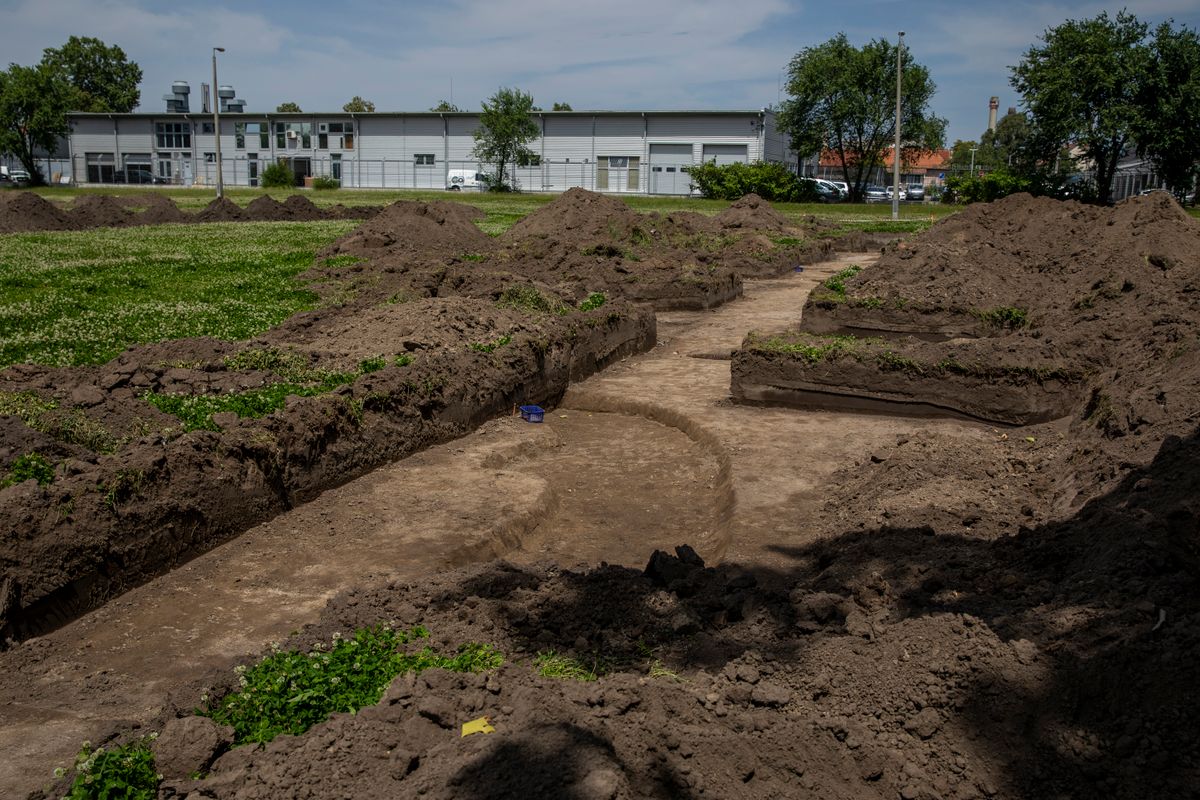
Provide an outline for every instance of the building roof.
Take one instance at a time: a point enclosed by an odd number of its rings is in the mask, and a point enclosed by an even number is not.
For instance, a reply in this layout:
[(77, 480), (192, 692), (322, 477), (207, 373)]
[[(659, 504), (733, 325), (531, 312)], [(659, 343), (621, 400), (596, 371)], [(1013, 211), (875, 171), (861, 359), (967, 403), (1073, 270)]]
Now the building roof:
[[(908, 158), (903, 159), (901, 165), (904, 169), (915, 170), (941, 168), (949, 162), (952, 152), (944, 148), (919, 154), (915, 160)], [(820, 155), (819, 165), (823, 167), (840, 167), (841, 163), (836, 153), (830, 150), (823, 150)], [(890, 169), (893, 163), (893, 148), (889, 148), (885, 151), (880, 153), (880, 166)]]
[[(333, 118), (370, 117), (477, 117), (483, 112), (475, 111), (445, 112), (419, 111), (348, 112), (340, 111), (285, 112), (248, 110), (243, 112), (222, 112), (221, 116), (234, 117), (310, 118), (315, 117)], [(685, 116), (692, 115), (715, 116), (737, 116), (775, 114), (769, 108), (757, 109), (722, 109), (666, 110), (643, 109), (621, 110), (536, 111), (531, 114), (558, 117), (627, 116), (651, 115), (660, 116)], [(153, 111), (120, 113), (86, 112), (71, 112), (66, 116), (78, 118), (157, 118), (169, 116), (211, 116), (211, 112), (195, 111), (184, 112)]]

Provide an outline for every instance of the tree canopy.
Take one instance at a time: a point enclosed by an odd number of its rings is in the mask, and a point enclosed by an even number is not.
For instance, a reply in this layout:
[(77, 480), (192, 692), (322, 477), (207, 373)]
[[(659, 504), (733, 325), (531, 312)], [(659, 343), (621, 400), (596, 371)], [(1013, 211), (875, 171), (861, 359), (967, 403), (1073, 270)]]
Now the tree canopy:
[(1167, 22), (1157, 27), (1151, 46), (1151, 56), (1148, 75), (1138, 101), (1144, 112), (1135, 126), (1135, 136), (1139, 154), (1150, 159), (1158, 175), (1177, 196), (1182, 197), (1194, 187), (1200, 170), (1200, 38), (1195, 30), (1184, 28), (1174, 31)]
[(515, 88), (501, 88), (488, 100), (483, 101), (479, 127), (474, 134), (475, 143), (474, 154), (481, 162), (494, 165), (495, 173), (490, 185), (497, 190), (512, 188), (507, 179), (508, 165), (519, 161), (530, 163), (537, 155), (524, 145), (539, 136), (539, 127), (531, 116), (533, 105), (532, 95)]
[[(854, 199), (861, 199), (865, 185), (895, 136), (896, 45), (879, 38), (859, 48), (852, 46), (843, 32), (821, 45), (802, 50), (789, 64), (788, 99), (782, 104), (778, 126), (790, 136), (792, 148), (804, 154), (828, 150), (835, 155)], [(903, 159), (942, 147), (946, 121), (933, 115), (928, 108), (936, 87), (925, 67), (909, 59), (906, 47), (903, 60), (901, 118)]]
[(447, 113), (460, 112), (463, 110), (449, 101), (443, 99), (435, 106), (430, 108), (431, 112)]
[(44, 179), (34, 159), (34, 150), (54, 151), (60, 138), (67, 135), (68, 128), (64, 111), (74, 94), (72, 86), (51, 66), (44, 63), (29, 67), (14, 64), (6, 71), (0, 73), (0, 151), (14, 154), (30, 174), (34, 183), (42, 183)]
[(360, 96), (356, 95), (342, 107), (344, 112), (369, 113), (375, 111), (375, 103), (364, 99)]
[(569, 103), (565, 102), (559, 102), (555, 101), (552, 106), (552, 111), (573, 111), (572, 107)]
[(1090, 20), (1069, 20), (1045, 32), (1042, 46), (1032, 46), (1013, 71), (1010, 83), (1019, 92), (1042, 141), (1049, 143), (1072, 142), (1079, 146), (1095, 170), (1098, 202), (1107, 203), (1111, 196), (1111, 184), (1118, 160), (1131, 142), (1135, 127), (1144, 110), (1138, 99), (1145, 96), (1151, 54), (1144, 42), (1148, 27), (1123, 10), (1113, 19), (1105, 12)]
[(281, 103), (276, 107), (276, 112), (283, 113), (298, 113), (303, 112), (301, 108), (296, 102), (287, 102)]
[(144, 73), (136, 63), (128, 61), (123, 50), (118, 45), (106, 46), (104, 42), (96, 38), (71, 36), (61, 48), (45, 48), (42, 63), (59, 73), (73, 88), (65, 111), (116, 113), (129, 113), (138, 105), (140, 98), (139, 84)]

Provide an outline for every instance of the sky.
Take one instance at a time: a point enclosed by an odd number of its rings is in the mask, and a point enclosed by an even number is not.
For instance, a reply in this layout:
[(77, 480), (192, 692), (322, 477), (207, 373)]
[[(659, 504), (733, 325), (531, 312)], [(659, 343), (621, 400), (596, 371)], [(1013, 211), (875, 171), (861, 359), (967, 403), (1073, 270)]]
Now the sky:
[(365, 0), (163, 1), (151, 0), (0, 0), (4, 61), (30, 65), (72, 35), (91, 36), (121, 47), (143, 70), (141, 111), (165, 110), (161, 97), (176, 79), (192, 84), (192, 109), (199, 109), (199, 83), (211, 81), (211, 47), (226, 47), (218, 62), (220, 83), (233, 85), (249, 111), (273, 111), (280, 102), (295, 101), (306, 111), (336, 111), (355, 94), (375, 102), (378, 111), (422, 111), (445, 99), (470, 111), (504, 85), (532, 92), (536, 104), (549, 109), (555, 100), (569, 102), (575, 110), (757, 109), (785, 100), (786, 67), (795, 54), (844, 32), (855, 46), (905, 30), (912, 58), (929, 69), (937, 88), (932, 111), (948, 120), (947, 141), (977, 138), (986, 127), (989, 96), (998, 95), (1001, 115), (1020, 100), (1008, 83), (1010, 68), (1051, 26), (1125, 8), (1152, 25), (1167, 20), (1200, 29), (1200, 3), (1196, 0), (1149, 0), (1113, 6), (1095, 2), (1009, 0), (989, 3), (901, 0), (594, 0), (585, 3), (548, 0), (454, 0), (371, 2)]

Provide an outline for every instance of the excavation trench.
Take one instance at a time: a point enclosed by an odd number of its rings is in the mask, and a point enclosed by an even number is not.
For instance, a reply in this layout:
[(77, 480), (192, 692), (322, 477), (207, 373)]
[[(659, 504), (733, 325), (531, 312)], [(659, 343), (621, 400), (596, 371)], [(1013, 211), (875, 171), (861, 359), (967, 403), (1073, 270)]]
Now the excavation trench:
[(101, 737), (115, 727), (150, 723), (168, 694), (209, 668), (230, 666), (315, 619), (330, 596), (376, 575), (417, 580), (451, 566), (498, 557), (519, 561), (552, 560), (565, 566), (603, 562), (642, 566), (653, 549), (689, 542), (709, 561), (732, 557), (745, 562), (771, 563), (779, 548), (805, 544), (809, 533), (779, 520), (800, 519), (821, 500), (823, 484), (836, 469), (901, 434), (923, 429), (983, 442), (986, 426), (962, 421), (903, 418), (734, 405), (729, 399), (729, 354), (750, 329), (771, 330), (795, 324), (810, 287), (846, 265), (870, 260), (861, 254), (772, 280), (747, 282), (745, 297), (716, 310), (660, 313), (658, 346), (573, 386), (540, 426), (511, 417), (492, 421), (468, 436), (428, 450), (352, 481), (262, 525), (47, 635), (0, 653), (0, 667), (8, 677), (0, 691), (0, 796), (16, 796), (49, 783), (52, 768), (68, 763), (83, 740)]

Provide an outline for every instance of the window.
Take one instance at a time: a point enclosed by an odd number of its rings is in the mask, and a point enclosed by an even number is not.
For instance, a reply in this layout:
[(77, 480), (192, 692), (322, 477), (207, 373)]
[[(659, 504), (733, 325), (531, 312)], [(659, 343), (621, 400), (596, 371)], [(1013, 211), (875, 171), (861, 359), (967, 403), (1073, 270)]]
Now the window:
[(86, 153), (87, 175), (88, 183), (113, 183), (115, 179), (114, 174), (114, 153)]
[(215, 163), (216, 158), (214, 152), (204, 152), (204, 161), (207, 163)]
[(202, 123), (202, 133), (207, 134), (214, 134), (214, 127), (213, 123), (207, 122)]
[(629, 168), (629, 157), (624, 157), (608, 156), (608, 164), (609, 168)]
[(417, 166), (427, 166), (431, 167), (435, 165), (435, 154), (414, 154), (414, 164)]
[(312, 147), (312, 123), (306, 122), (277, 122), (275, 126), (276, 142), (277, 149), (294, 149), (301, 148), (308, 149)]
[[(237, 149), (245, 149), (248, 136), (251, 140), (251, 146), (256, 146), (263, 149), (269, 148), (269, 136), (267, 124), (263, 122), (237, 122), (235, 126), (235, 145)], [(253, 138), (257, 136), (257, 143)]]
[(156, 134), (157, 148), (161, 150), (166, 149), (182, 149), (191, 147), (191, 135), (190, 124), (177, 122), (167, 123), (158, 122), (156, 126)]

